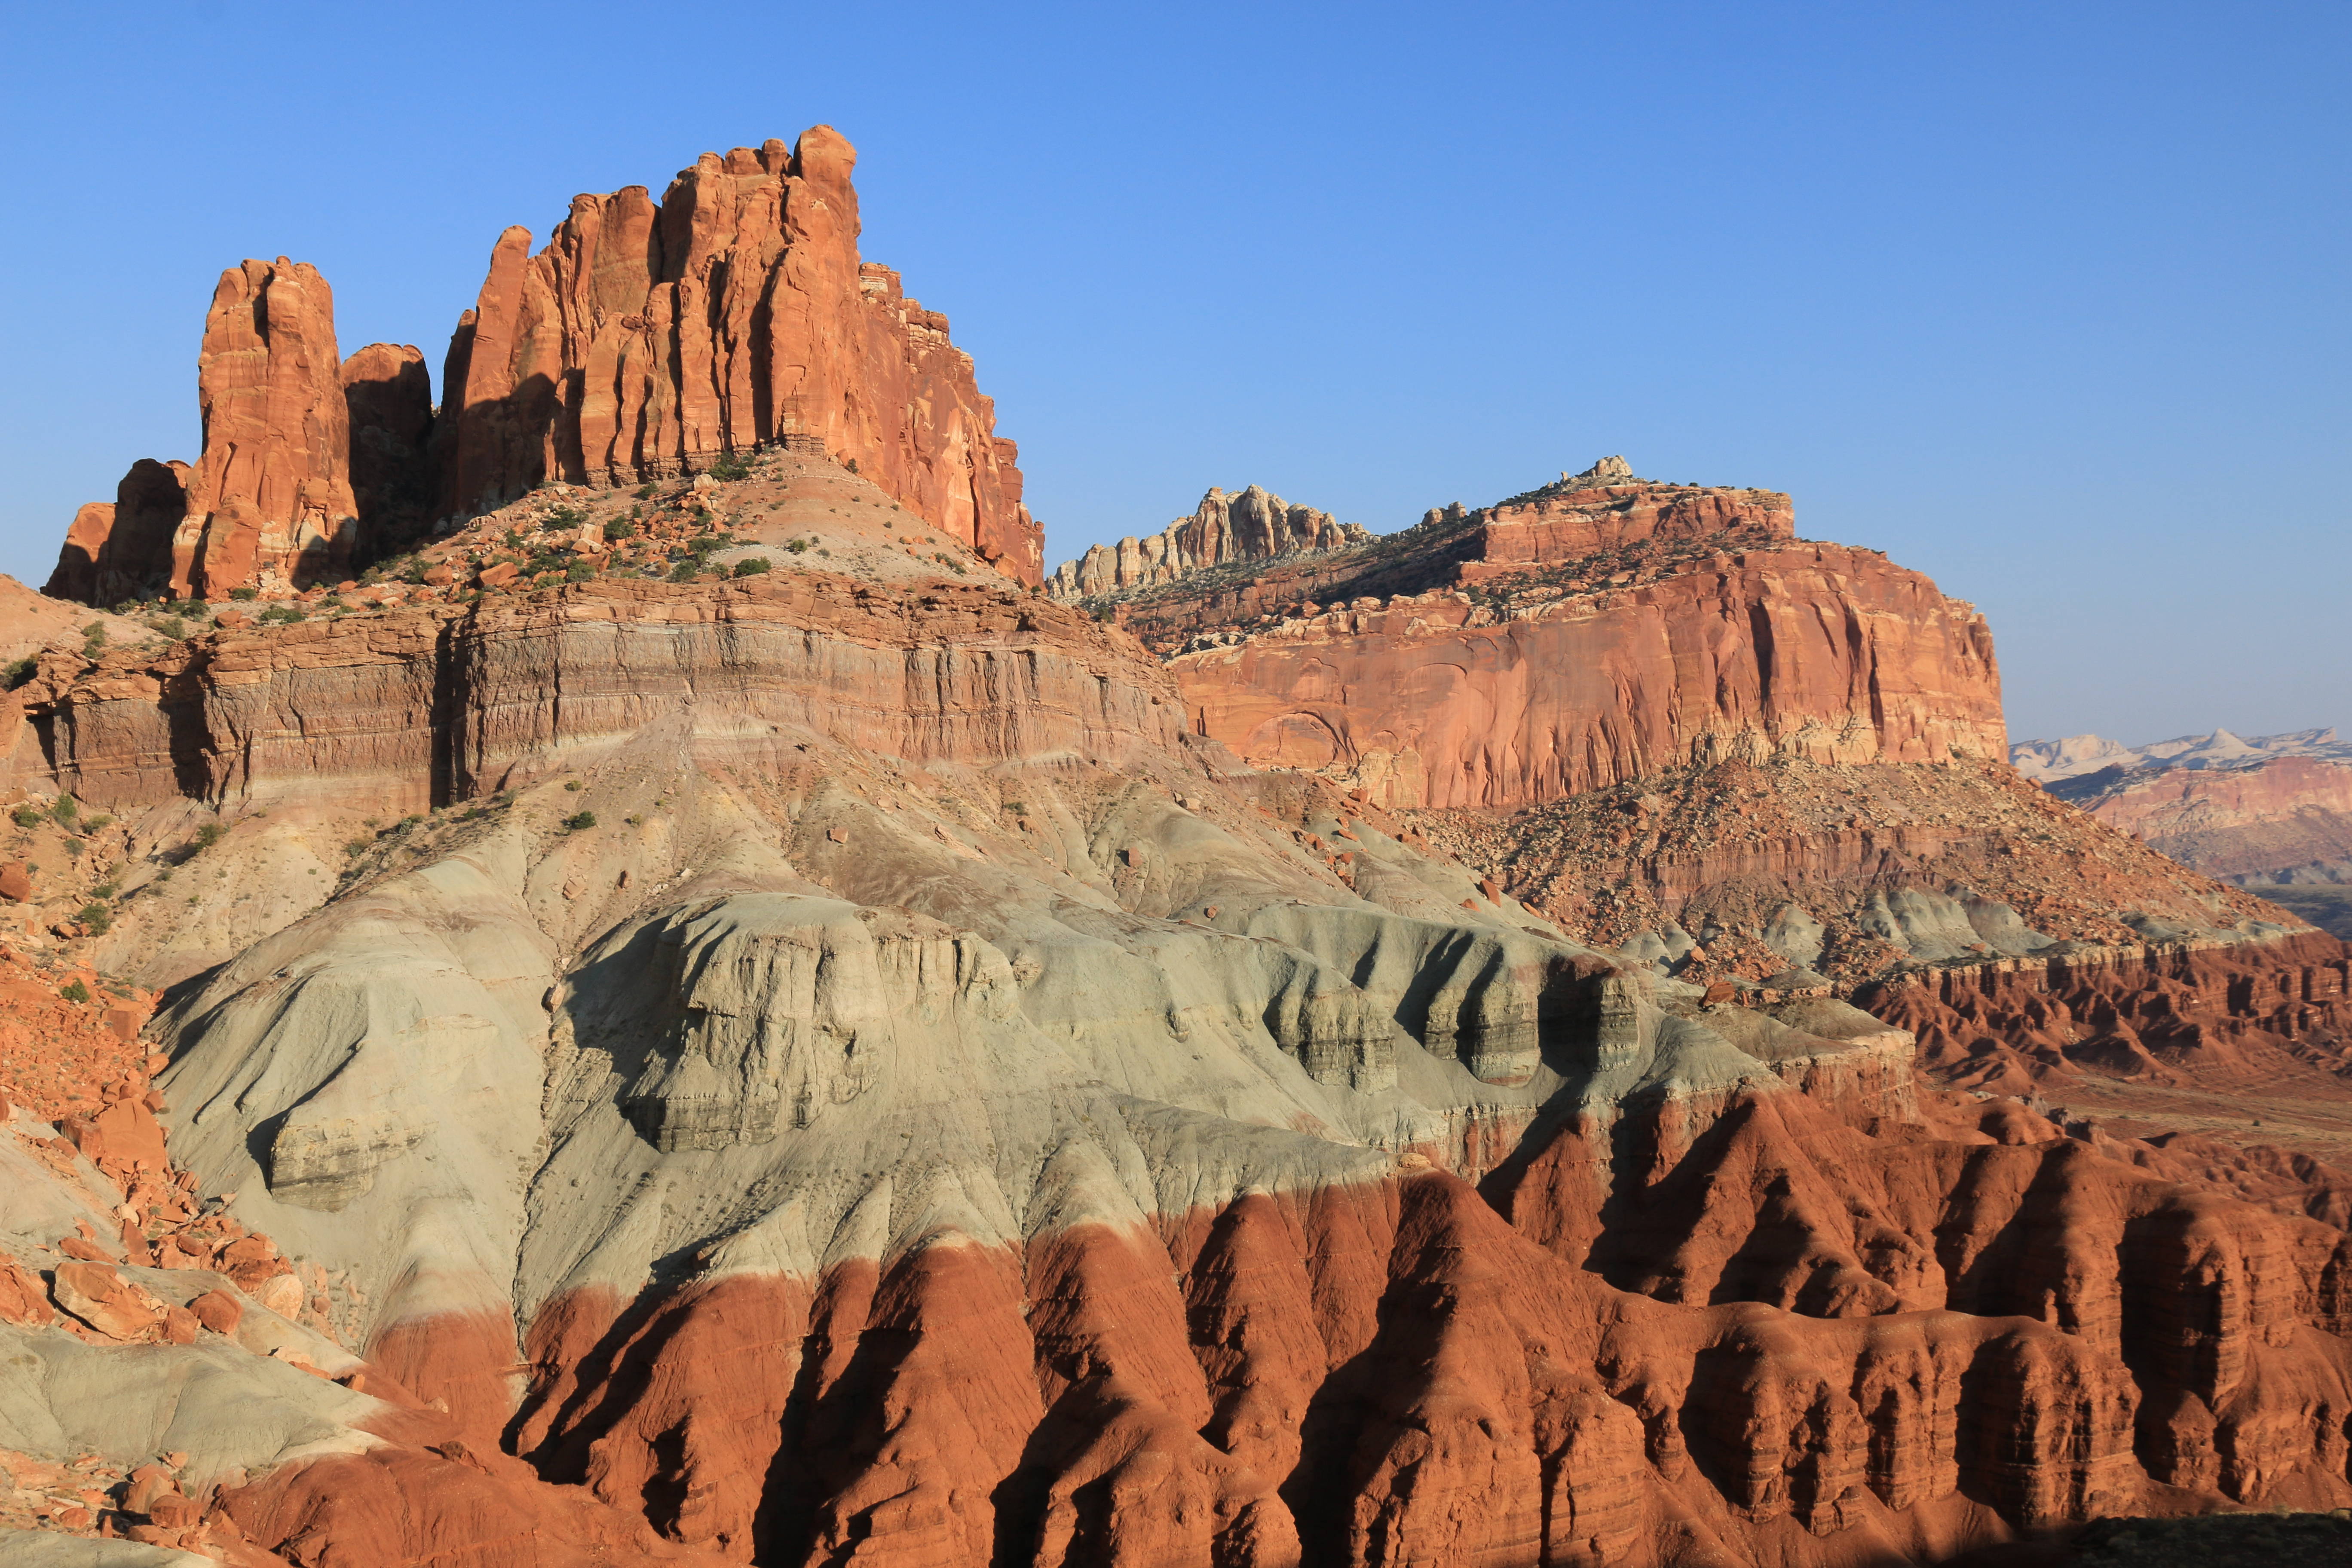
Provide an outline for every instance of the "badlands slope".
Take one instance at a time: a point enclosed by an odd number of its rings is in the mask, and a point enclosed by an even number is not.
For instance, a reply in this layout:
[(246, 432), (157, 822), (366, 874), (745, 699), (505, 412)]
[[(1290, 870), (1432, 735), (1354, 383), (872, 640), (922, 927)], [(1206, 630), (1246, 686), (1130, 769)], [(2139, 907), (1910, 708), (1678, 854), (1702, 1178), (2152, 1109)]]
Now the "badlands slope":
[[(1922, 1085), (1909, 1035), (1829, 995), (1709, 991), (1599, 949), (1313, 776), (1253, 770), (1188, 728), (1175, 679), (1128, 636), (990, 574), (922, 571), (853, 477), (778, 454), (742, 480), (662, 495), (737, 521), (730, 551), (782, 562), (761, 576), (670, 583), (609, 568), (586, 582), (317, 613), (299, 624), (216, 630), (163, 651), (54, 652), (18, 692), (17, 785), (37, 804), (70, 786), (147, 879), (92, 952), (170, 989), (150, 1030), (172, 1172), (75, 1170), (105, 1267), (158, 1304), (155, 1322), (68, 1316), (61, 1206), (11, 1245), (60, 1310), (5, 1331), (110, 1370), (16, 1385), (12, 1447), (55, 1464), (85, 1444), (123, 1472), (175, 1450), (174, 1504), (125, 1525), (175, 1542), (364, 1562), (576, 1560), (606, 1549), (783, 1562), (1917, 1562), (2098, 1512), (2345, 1500), (2344, 1215), (2305, 1214), (2324, 1181), (2218, 1181), (2160, 1146), (2072, 1136), (2023, 1104)], [(220, 1274), (162, 1267), (161, 1234), (204, 1230), (216, 1195), (303, 1287), (265, 1302)], [(312, 1371), (204, 1330), (173, 1344), (167, 1310), (199, 1281), (285, 1323)], [(164, 1422), (70, 1425), (88, 1402), (159, 1380), (191, 1388)], [(267, 897), (274, 928), (226, 953), (182, 900)], [(446, 541), (444, 560), (467, 556), (579, 497), (541, 495)], [(205, 803), (226, 832), (183, 860)], [(301, 1411), (249, 1430), (265, 1390)], [(2217, 1292), (2183, 1316), (2186, 1277)]]

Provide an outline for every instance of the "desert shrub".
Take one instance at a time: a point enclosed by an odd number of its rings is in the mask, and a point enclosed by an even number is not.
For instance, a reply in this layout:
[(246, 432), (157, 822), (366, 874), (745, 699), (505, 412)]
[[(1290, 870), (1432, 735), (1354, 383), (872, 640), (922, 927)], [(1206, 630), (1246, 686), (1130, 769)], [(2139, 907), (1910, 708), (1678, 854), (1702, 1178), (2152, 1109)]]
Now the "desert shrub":
[(771, 563), (764, 557), (750, 557), (735, 562), (731, 573), (737, 579), (765, 574), (771, 570)]
[(241, 602), (249, 602), (258, 598), (258, 590), (249, 586), (231, 588), (229, 596), (234, 600)]
[(197, 827), (194, 837), (194, 848), (199, 852), (208, 849), (220, 841), (225, 832), (223, 826), (217, 823), (205, 823)]
[(110, 930), (112, 916), (110, 910), (103, 903), (94, 901), (84, 906), (77, 915), (78, 921), (93, 934), (104, 935)]
[(15, 689), (29, 681), (37, 669), (37, 661), (35, 658), (26, 657), (10, 662), (6, 667), (5, 682), (6, 689)]
[(656, 484), (649, 482), (643, 486), (634, 493), (636, 500), (650, 500), (655, 495), (656, 489)]
[(263, 624), (289, 624), (300, 622), (305, 618), (303, 611), (291, 604), (273, 604), (261, 612), (259, 619)]
[(633, 521), (623, 519), (605, 521), (602, 530), (604, 539), (608, 542), (617, 542), (635, 537), (637, 530)]
[(87, 985), (80, 979), (75, 979), (61, 989), (59, 994), (66, 1000), (79, 1004), (87, 1004), (90, 999), (90, 994)]
[(739, 480), (749, 477), (751, 470), (748, 458), (740, 454), (730, 452), (723, 454), (710, 465), (709, 471), (712, 478), (724, 481)]
[(69, 825), (80, 815), (78, 800), (69, 792), (58, 796), (51, 808), (51, 815), (59, 824)]
[(592, 828), (597, 826), (597, 820), (593, 812), (583, 810), (563, 819), (562, 825), (566, 831), (577, 831)]
[(32, 805), (19, 805), (11, 812), (13, 822), (20, 828), (30, 828), (37, 826), (44, 819), (44, 814)]

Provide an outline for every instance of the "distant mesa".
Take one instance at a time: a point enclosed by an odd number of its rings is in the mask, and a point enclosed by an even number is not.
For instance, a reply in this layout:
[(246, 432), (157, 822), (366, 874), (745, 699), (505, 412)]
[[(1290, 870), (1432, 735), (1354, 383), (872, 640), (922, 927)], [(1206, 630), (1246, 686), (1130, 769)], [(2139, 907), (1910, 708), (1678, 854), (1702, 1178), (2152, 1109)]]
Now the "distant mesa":
[(2013, 764), (2049, 791), (2183, 865), (2237, 886), (2252, 889), (2338, 934), (2352, 928), (2352, 748), (2330, 727), (2246, 738), (2223, 730), (2133, 747), (2095, 735), (2021, 742), (2011, 749)]
[(271, 596), (337, 579), (411, 545), (440, 523), (499, 506), (545, 482), (626, 486), (694, 472), (764, 444), (843, 461), (1013, 579), (1042, 581), (1042, 531), (1023, 503), (1015, 443), (999, 437), (969, 355), (950, 344), (947, 318), (904, 296), (897, 272), (859, 259), (854, 148), (835, 130), (819, 125), (790, 150), (780, 141), (702, 156), (654, 203), (644, 185), (581, 197), (535, 256), (528, 229), (509, 227), (493, 247), (487, 281), (451, 336), (437, 415), (425, 357), (415, 346), (372, 344), (340, 359), (329, 283), (307, 262), (248, 260), (224, 272), (208, 313), (197, 375), (205, 446), (194, 466), (142, 459), (108, 501), (78, 511), (45, 592), (97, 605), (158, 592), (212, 598), (248, 586)]

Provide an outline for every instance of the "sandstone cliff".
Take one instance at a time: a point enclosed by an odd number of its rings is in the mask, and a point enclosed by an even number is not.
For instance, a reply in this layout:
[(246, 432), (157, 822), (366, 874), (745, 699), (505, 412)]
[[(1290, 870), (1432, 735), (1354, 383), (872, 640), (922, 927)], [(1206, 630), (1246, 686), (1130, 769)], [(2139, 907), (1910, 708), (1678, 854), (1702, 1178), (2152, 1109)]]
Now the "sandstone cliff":
[(644, 186), (579, 198), (537, 256), (527, 230), (510, 227), (498, 240), (479, 298), (453, 335), (444, 378), (444, 510), (466, 512), (499, 505), (545, 479), (627, 485), (700, 468), (765, 442), (800, 443), (851, 464), (923, 518), (968, 543), (1000, 572), (1027, 584), (1042, 580), (1041, 531), (1024, 508), (1014, 443), (994, 435), (993, 404), (977, 391), (971, 357), (949, 342), (947, 319), (903, 296), (896, 272), (859, 261), (854, 148), (831, 127), (818, 126), (789, 151), (781, 141), (703, 156), (655, 202)]
[(1433, 513), (1417, 530), (1256, 582), (1229, 596), (1163, 597), (1128, 617), (1149, 637), (1189, 634), (1195, 647), (1171, 661), (1193, 728), (1260, 764), (1310, 768), (1386, 805), (1510, 809), (1568, 797), (1692, 762), (1791, 755), (1825, 763), (1932, 762), (2002, 753), (1998, 674), (1983, 618), (1872, 551), (1796, 542), (1786, 496), (1628, 482), (1593, 488), (1571, 480), (1482, 511)]
[(1045, 585), (1057, 600), (1098, 599), (1127, 590), (1171, 583), (1210, 567), (1261, 563), (1296, 553), (1317, 553), (1344, 550), (1368, 542), (1372, 535), (1360, 525), (1339, 523), (1328, 513), (1287, 502), (1254, 484), (1231, 496), (1213, 487), (1192, 515), (1173, 521), (1163, 531), (1141, 540), (1124, 538), (1116, 546), (1092, 545), (1079, 560), (1061, 563)]
[(414, 532), (420, 520), (412, 500), (433, 405), (416, 351), (369, 344), (345, 364), (337, 353), (331, 289), (312, 266), (249, 260), (223, 273), (208, 312), (197, 367), (202, 448), (196, 465), (141, 459), (127, 472), (112, 506), (94, 502), (79, 509), (45, 593), (101, 605), (160, 593), (181, 598), (223, 597), (232, 589), (257, 587), (275, 595), (345, 575), (396, 521)]
[(705, 155), (655, 203), (643, 186), (580, 198), (537, 256), (525, 228), (500, 235), (479, 297), (452, 334), (437, 417), (424, 358), (414, 347), (374, 343), (339, 360), (329, 286), (309, 264), (250, 261), (224, 273), (207, 317), (198, 379), (205, 447), (194, 468), (142, 461), (124, 480), (116, 502), (85, 505), (74, 520), (46, 592), (96, 605), (155, 592), (212, 599), (250, 586), (271, 597), (342, 578), (418, 541), (437, 520), (490, 510), (547, 481), (631, 486), (698, 471), (773, 444), (843, 462), (1007, 577), (1042, 582), (1042, 531), (1024, 505), (1015, 443), (994, 433), (994, 405), (977, 389), (971, 358), (949, 341), (947, 318), (904, 296), (898, 273), (859, 258), (854, 149), (829, 127), (815, 127), (789, 153), (782, 142)]

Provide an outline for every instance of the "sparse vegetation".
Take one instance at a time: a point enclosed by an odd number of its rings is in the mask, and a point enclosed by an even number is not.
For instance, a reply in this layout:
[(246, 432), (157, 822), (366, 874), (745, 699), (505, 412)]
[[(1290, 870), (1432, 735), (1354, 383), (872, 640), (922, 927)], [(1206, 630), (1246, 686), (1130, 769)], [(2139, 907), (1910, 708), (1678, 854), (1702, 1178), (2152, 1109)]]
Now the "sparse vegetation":
[(569, 792), (577, 793), (584, 787), (581, 780), (575, 779), (567, 780), (563, 787)]
[(207, 823), (199, 826), (194, 834), (194, 849), (200, 853), (208, 849), (219, 842), (225, 832), (224, 826), (217, 823)]
[(84, 906), (78, 913), (77, 920), (93, 935), (104, 935), (111, 929), (112, 912), (105, 903), (94, 901)]
[(263, 624), (290, 624), (299, 622), (305, 618), (304, 612), (293, 604), (272, 604), (261, 612), (259, 619)]
[(795, 555), (806, 552), (811, 547), (810, 542), (796, 538), (787, 542), (785, 548)]
[(258, 598), (258, 589), (247, 586), (231, 588), (229, 596), (234, 600), (241, 602), (249, 602)]
[(604, 539), (608, 542), (618, 542), (636, 537), (637, 530), (634, 521), (625, 519), (605, 521), (602, 530)]
[(729, 451), (723, 454), (712, 463), (708, 470), (711, 477), (721, 481), (734, 481), (748, 478), (751, 470), (750, 463), (745, 456)]
[(63, 999), (78, 1004), (87, 1004), (91, 998), (89, 990), (83, 981), (78, 978), (62, 987), (59, 994)]
[(562, 825), (566, 831), (578, 831), (597, 826), (597, 819), (593, 812), (583, 810), (563, 819)]
[(79, 803), (75, 796), (68, 792), (58, 795), (51, 807), (50, 814), (55, 820), (62, 826), (71, 826), (79, 814)]
[(18, 827), (27, 829), (38, 826), (45, 819), (44, 814), (37, 808), (27, 805), (22, 805), (14, 808), (11, 814), (12, 819)]
[(732, 569), (732, 575), (737, 578), (742, 578), (765, 574), (771, 570), (771, 563), (765, 557), (747, 557), (735, 563)]
[(5, 668), (5, 689), (14, 689), (26, 684), (37, 671), (38, 662), (31, 656), (11, 661)]
[(656, 493), (656, 484), (648, 482), (634, 492), (635, 500), (644, 500), (652, 499)]

